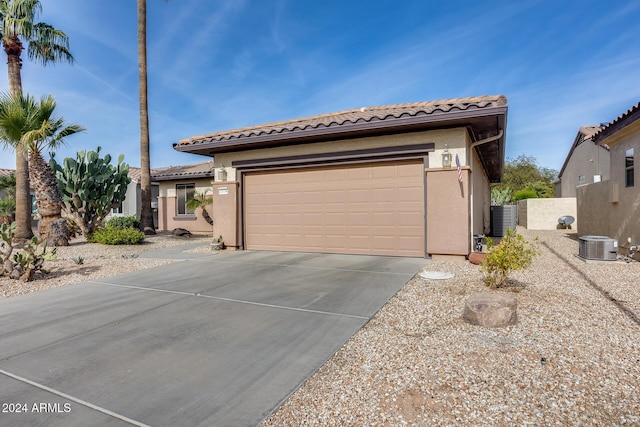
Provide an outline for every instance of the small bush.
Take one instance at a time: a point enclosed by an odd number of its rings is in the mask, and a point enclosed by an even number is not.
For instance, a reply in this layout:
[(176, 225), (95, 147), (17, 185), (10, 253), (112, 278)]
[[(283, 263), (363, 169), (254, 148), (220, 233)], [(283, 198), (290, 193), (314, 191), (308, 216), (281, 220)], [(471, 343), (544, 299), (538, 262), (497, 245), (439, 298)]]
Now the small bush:
[(137, 229), (133, 228), (117, 228), (108, 226), (106, 227), (97, 229), (93, 234), (89, 236), (88, 241), (94, 243), (99, 243), (109, 245), (121, 245), (140, 244), (144, 239), (144, 233)]
[(538, 195), (535, 190), (519, 190), (514, 193), (514, 198), (516, 202), (520, 200), (523, 200), (533, 198), (538, 198)]
[(109, 227), (121, 229), (131, 228), (138, 229), (140, 228), (140, 223), (139, 219), (135, 216), (117, 216), (109, 219), (106, 223), (106, 227)]
[(487, 243), (488, 252), (480, 265), (485, 276), (484, 280), (486, 285), (492, 288), (498, 288), (506, 285), (509, 274), (513, 271), (527, 269), (531, 264), (533, 259), (538, 253), (536, 247), (531, 243), (526, 241), (522, 235), (518, 234), (513, 230), (507, 229), (505, 235), (496, 247), (491, 239), (486, 239)]

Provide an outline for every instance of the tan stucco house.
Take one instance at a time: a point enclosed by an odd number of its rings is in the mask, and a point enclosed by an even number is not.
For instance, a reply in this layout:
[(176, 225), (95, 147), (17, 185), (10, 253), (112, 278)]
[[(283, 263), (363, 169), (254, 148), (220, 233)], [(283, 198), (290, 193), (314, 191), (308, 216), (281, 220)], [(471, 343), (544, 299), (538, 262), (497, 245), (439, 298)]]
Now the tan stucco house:
[(576, 197), (576, 186), (588, 184), (609, 179), (609, 147), (603, 144), (596, 144), (594, 140), (594, 135), (604, 126), (600, 125), (593, 126), (584, 126), (580, 127), (561, 169), (556, 182), (556, 197)]
[[(176, 228), (182, 228), (194, 233), (212, 233), (212, 228), (203, 217), (201, 210), (193, 211), (187, 207), (187, 200), (191, 198), (195, 192), (211, 194), (213, 177), (213, 162), (200, 162), (202, 163), (168, 167), (152, 171), (151, 178), (153, 182), (158, 184), (159, 191), (157, 199), (157, 220), (156, 227), (158, 231), (170, 231)], [(212, 206), (207, 206), (207, 213), (212, 214)]]
[[(135, 216), (140, 218), (141, 214), (141, 169), (137, 167), (131, 167), (130, 165), (128, 175), (131, 180), (127, 187), (125, 198), (119, 205), (113, 208), (109, 217), (118, 216)], [(159, 194), (159, 185), (156, 181), (151, 183), (152, 201), (152, 209), (154, 220), (154, 224), (158, 224), (158, 219), (157, 198)], [(151, 172), (152, 174), (160, 170), (152, 169)]]
[(640, 244), (640, 177), (637, 158), (640, 153), (640, 102), (618, 117), (595, 134), (593, 138), (596, 144), (608, 146), (610, 151), (610, 179), (584, 186), (577, 187), (578, 218), (578, 235), (600, 235), (607, 236), (617, 239), (623, 251), (628, 245), (627, 239), (631, 238), (632, 244)]
[[(500, 181), (503, 173), (507, 108), (507, 99), (503, 96), (474, 97), (363, 108), (197, 136), (182, 140), (173, 146), (176, 150), (215, 158), (216, 179), (213, 184), (214, 236), (222, 235), (227, 246), (242, 249), (392, 255), (462, 259), (470, 253), (474, 234), (481, 234), (489, 230), (490, 183)], [(451, 164), (442, 164), (445, 157), (451, 158)]]

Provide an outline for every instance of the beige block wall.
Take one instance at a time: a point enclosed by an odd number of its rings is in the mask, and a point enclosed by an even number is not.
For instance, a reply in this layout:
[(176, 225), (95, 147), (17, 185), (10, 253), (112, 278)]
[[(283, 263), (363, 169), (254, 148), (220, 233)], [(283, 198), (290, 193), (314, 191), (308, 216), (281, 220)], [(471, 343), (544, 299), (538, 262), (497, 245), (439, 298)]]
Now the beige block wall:
[[(542, 198), (540, 199), (528, 199), (519, 201), (517, 206), (518, 224), (519, 225), (532, 230), (553, 230), (557, 229), (558, 223), (558, 218), (565, 215), (570, 215), (577, 218), (577, 209), (576, 198)], [(575, 229), (578, 225), (574, 222), (571, 227)]]
[[(604, 235), (618, 240), (621, 252), (625, 251), (628, 245), (626, 239), (631, 238), (633, 244), (640, 244), (640, 122), (635, 122), (602, 142), (610, 145), (610, 180), (598, 183), (577, 187), (578, 235)], [(625, 187), (625, 151), (630, 148), (634, 148), (634, 172), (635, 178), (633, 187)]]
[[(164, 181), (160, 183), (158, 202), (158, 222), (157, 227), (159, 231), (170, 231), (176, 228), (183, 228), (195, 233), (212, 233), (213, 228), (205, 220), (200, 209), (196, 209), (195, 217), (177, 215), (176, 196), (176, 184), (183, 184), (194, 183), (196, 192), (203, 192), (208, 191), (208, 195), (212, 195), (212, 189), (211, 178), (202, 179), (171, 181)], [(210, 215), (213, 211), (213, 205), (209, 205), (207, 210)], [(215, 224), (216, 219), (212, 216)]]
[(609, 152), (602, 147), (596, 145), (590, 141), (586, 141), (575, 148), (563, 173), (560, 184), (560, 197), (576, 197), (576, 188), (579, 184), (579, 175), (585, 175), (585, 184), (594, 183), (594, 175), (601, 175), (601, 181), (609, 179), (610, 173), (609, 156)]
[(629, 188), (624, 188), (624, 182), (608, 181), (577, 187), (578, 235), (602, 235), (617, 239), (621, 248), (625, 248), (627, 244), (627, 239), (631, 238), (633, 244), (640, 244), (640, 196), (639, 181), (640, 177), (636, 174), (636, 186)]
[(613, 208), (612, 204), (609, 202), (611, 181), (603, 181), (603, 182), (582, 186), (576, 188), (577, 214), (577, 219), (578, 235), (597, 235), (610, 236), (610, 231), (609, 226), (612, 219), (608, 211)]

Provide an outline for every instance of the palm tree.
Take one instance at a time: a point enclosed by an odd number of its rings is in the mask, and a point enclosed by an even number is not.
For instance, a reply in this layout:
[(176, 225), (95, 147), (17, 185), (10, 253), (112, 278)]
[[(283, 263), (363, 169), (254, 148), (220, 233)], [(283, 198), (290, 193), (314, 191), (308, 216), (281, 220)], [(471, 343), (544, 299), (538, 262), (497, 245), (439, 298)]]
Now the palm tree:
[(193, 196), (187, 200), (186, 204), (188, 209), (195, 212), (196, 208), (201, 208), (203, 217), (209, 225), (213, 225), (213, 221), (209, 214), (207, 210), (206, 211), (207, 206), (211, 204), (213, 200), (212, 196), (208, 195), (209, 190), (202, 192), (194, 192)]
[(148, 110), (147, 68), (146, 33), (146, 0), (137, 0), (138, 26), (138, 52), (139, 76), (140, 129), (141, 189), (141, 209), (140, 228), (146, 235), (155, 234), (155, 229), (151, 204), (152, 195), (151, 188), (150, 155), (150, 144)]
[[(21, 72), (22, 61), (21, 54), (24, 49), (23, 40), (27, 45), (27, 54), (29, 59), (45, 66), (51, 64), (63, 61), (73, 63), (73, 57), (69, 50), (68, 38), (66, 34), (45, 23), (39, 23), (35, 22), (42, 8), (39, 0), (0, 0), (0, 36), (4, 50), (7, 56), (9, 84), (10, 93), (16, 95), (22, 91)], [(33, 236), (31, 225), (31, 208), (28, 160), (23, 150), (16, 150), (16, 224), (15, 239), (22, 242)]]
[(58, 246), (68, 245), (68, 233), (65, 219), (61, 217), (62, 200), (57, 187), (55, 174), (41, 154), (44, 149), (55, 149), (64, 144), (66, 137), (85, 130), (82, 126), (74, 124), (67, 124), (63, 117), (54, 115), (57, 101), (50, 95), (41, 97), (39, 103), (33, 96), (20, 94), (16, 95), (4, 94), (0, 96), (0, 141), (5, 144), (13, 146), (16, 152), (28, 153), (30, 165), (30, 177), (35, 192), (37, 209), (41, 217), (38, 226), (41, 239), (46, 240), (48, 244)]

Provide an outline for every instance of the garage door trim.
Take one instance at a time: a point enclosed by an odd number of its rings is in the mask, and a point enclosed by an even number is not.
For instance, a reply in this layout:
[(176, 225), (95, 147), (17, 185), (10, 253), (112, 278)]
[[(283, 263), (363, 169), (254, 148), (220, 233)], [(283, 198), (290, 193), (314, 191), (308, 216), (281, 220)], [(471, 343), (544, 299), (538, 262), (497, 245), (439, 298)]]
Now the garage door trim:
[(316, 166), (344, 163), (369, 162), (380, 160), (384, 161), (405, 159), (420, 158), (435, 150), (435, 143), (426, 143), (424, 144), (419, 144), (400, 146), (382, 147), (369, 149), (345, 151), (280, 157), (233, 161), (232, 166), (243, 171), (257, 171), (276, 168), (284, 168)]
[[(269, 159), (261, 159), (265, 162), (261, 167), (249, 168), (238, 167), (237, 171), (237, 180), (239, 184), (238, 195), (237, 240), (239, 250), (246, 250), (245, 243), (244, 196), (245, 180), (244, 174), (247, 172), (255, 172), (275, 170), (280, 170), (329, 166), (343, 164), (376, 163), (389, 161), (406, 160), (422, 160), (425, 171), (429, 166), (428, 152), (426, 152), (422, 155), (415, 155), (398, 157), (396, 153), (391, 154), (387, 152), (385, 156), (357, 157), (349, 159), (341, 159), (333, 161), (326, 161), (320, 164), (314, 163), (301, 164), (293, 166), (289, 165), (285, 166), (274, 163), (275, 158)], [(424, 204), (424, 257), (428, 258), (427, 220), (428, 222), (426, 205), (427, 197), (427, 189), (426, 172), (423, 176)], [(434, 151), (431, 147), (429, 151)], [(269, 166), (265, 163), (269, 161)]]

